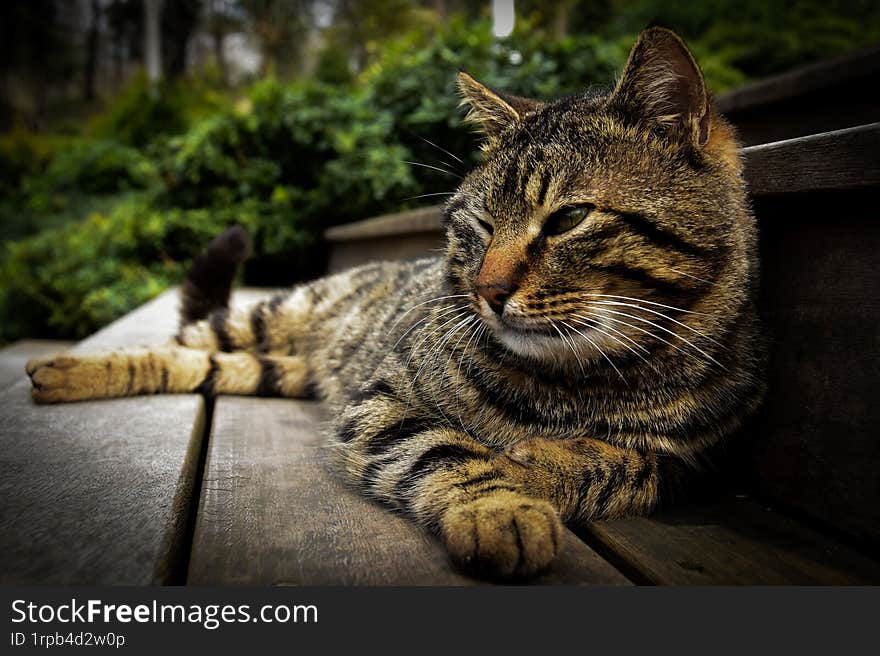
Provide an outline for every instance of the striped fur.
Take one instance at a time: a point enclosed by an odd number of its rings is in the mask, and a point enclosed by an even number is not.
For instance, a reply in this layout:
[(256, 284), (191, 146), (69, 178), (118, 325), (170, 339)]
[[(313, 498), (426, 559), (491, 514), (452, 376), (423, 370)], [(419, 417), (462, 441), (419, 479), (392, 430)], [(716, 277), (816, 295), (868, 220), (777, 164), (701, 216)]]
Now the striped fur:
[[(411, 262), (371, 264), (301, 286), (243, 311), (226, 309), (225, 299), (213, 300), (214, 310), (183, 325), (174, 343), (158, 348), (91, 356), (63, 356), (29, 363), (36, 401), (48, 402), (159, 392), (189, 392), (302, 396), (314, 392), (333, 408), (332, 452), (344, 477), (364, 493), (406, 513), (438, 534), (459, 566), (483, 575), (500, 578), (530, 576), (547, 568), (561, 549), (561, 522), (578, 523), (651, 511), (670, 480), (666, 473), (696, 466), (710, 448), (736, 432), (761, 399), (763, 348), (753, 303), (757, 271), (755, 233), (732, 130), (711, 109), (698, 69), (679, 38), (657, 27), (642, 34), (617, 89), (543, 104), (498, 94), (463, 76), (461, 87), (488, 133), (484, 162), (468, 175), (446, 208), (447, 246), (444, 256)], [(572, 207), (587, 208), (582, 222), (560, 232), (547, 228)]]

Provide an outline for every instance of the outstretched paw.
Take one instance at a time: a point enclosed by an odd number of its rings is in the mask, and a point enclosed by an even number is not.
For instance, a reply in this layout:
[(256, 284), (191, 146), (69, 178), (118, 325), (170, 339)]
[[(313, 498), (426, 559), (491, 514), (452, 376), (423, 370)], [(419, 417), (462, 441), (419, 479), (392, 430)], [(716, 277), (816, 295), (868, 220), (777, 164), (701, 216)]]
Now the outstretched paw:
[(442, 522), (442, 535), (447, 549), (458, 566), (479, 575), (497, 579), (530, 578), (546, 570), (557, 556), (562, 534), (562, 524), (550, 503), (513, 492), (499, 491), (464, 505), (451, 508), (445, 515)]
[(85, 358), (62, 354), (48, 357), (36, 358), (27, 362), (25, 369), (32, 382), (32, 397), (36, 403), (55, 403), (80, 400), (95, 397), (94, 382), (95, 384), (94, 366)]

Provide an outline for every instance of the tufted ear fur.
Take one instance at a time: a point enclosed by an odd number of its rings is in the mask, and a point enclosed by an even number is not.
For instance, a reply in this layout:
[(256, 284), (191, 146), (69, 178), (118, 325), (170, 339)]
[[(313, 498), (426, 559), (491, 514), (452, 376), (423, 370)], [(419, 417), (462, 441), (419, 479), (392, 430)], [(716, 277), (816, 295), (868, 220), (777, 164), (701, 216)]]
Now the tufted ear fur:
[(708, 94), (702, 74), (695, 60), (682, 39), (669, 29), (654, 26), (642, 32), (632, 50), (621, 78), (611, 96), (611, 102), (619, 102), (629, 109), (638, 112), (639, 116), (685, 138), (698, 147), (704, 147), (709, 140), (710, 124), (710, 111)]
[(528, 113), (536, 111), (542, 107), (542, 103), (538, 101), (500, 93), (489, 88), (481, 83), (464, 71), (459, 71), (457, 81), (462, 100), (462, 105), (468, 105), (470, 109), (465, 121), (479, 124), (482, 130), (490, 139), (519, 120)]

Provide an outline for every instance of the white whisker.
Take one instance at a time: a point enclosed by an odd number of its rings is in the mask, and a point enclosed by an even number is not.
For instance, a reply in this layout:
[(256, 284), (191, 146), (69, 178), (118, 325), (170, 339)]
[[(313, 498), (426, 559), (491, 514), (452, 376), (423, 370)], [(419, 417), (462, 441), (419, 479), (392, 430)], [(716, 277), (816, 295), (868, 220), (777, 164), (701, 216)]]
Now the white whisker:
[(609, 330), (620, 336), (642, 351), (646, 354), (650, 355), (650, 351), (646, 348), (621, 331), (610, 326), (602, 324), (600, 320), (593, 317), (589, 317), (575, 313), (572, 313), (573, 316), (586, 321), (590, 321), (600, 323), (604, 329)]
[(595, 303), (605, 305), (625, 306), (640, 310), (668, 320), (719, 346), (723, 346), (722, 344), (698, 330), (660, 312), (638, 305), (616, 301), (592, 301)]
[(558, 333), (560, 337), (568, 346), (571, 350), (575, 357), (580, 367), (582, 374), (586, 375), (582, 360), (578, 355), (575, 348), (573, 342), (569, 341), (562, 332), (555, 324), (551, 319), (545, 317), (545, 319), (554, 329)]
[(612, 298), (632, 301), (673, 310), (688, 314), (706, 315), (703, 313), (684, 309), (651, 301), (626, 296), (594, 293), (587, 293), (586, 296), (591, 296), (603, 298)]
[(421, 139), (430, 145), (438, 149), (452, 157), (460, 163), (462, 164), (466, 163), (463, 160), (451, 152), (433, 142), (426, 138), (419, 135), (417, 136)]
[(403, 318), (407, 316), (411, 312), (417, 308), (436, 301), (452, 298), (470, 297), (468, 294), (455, 294), (443, 296), (435, 297), (415, 305), (406, 310), (394, 323), (389, 330), (387, 334), (390, 334)]
[(417, 370), (410, 384), (410, 393), (407, 404), (407, 410), (415, 390), (415, 385), (420, 374), (424, 368), (429, 362), (433, 362), (434, 358), (445, 345), (448, 340), (462, 327), (476, 318), (474, 314), (461, 320), (458, 324), (447, 330), (443, 337), (433, 346), (425, 356), (423, 361)]
[(422, 194), (405, 198), (400, 202), (405, 202), (411, 200), (429, 197), (444, 196), (450, 196), (455, 194), (457, 192), (437, 192), (431, 193)]
[[(394, 350), (407, 335), (417, 327), (433, 317), (429, 314), (416, 322), (406, 330), (391, 348), (389, 352)], [(433, 316), (435, 319), (446, 315), (456, 310), (463, 310), (468, 307), (464, 305), (450, 305), (439, 309), (437, 314)]]
[(669, 270), (673, 272), (693, 279), (708, 285), (713, 284), (709, 281), (704, 279), (682, 271), (669, 267)]
[(412, 165), (419, 166), (430, 169), (438, 171), (452, 176), (463, 180), (463, 176), (443, 168), (426, 164), (423, 163), (405, 160), (400, 160), (404, 163)]
[(599, 346), (596, 342), (563, 320), (561, 323), (565, 326), (579, 335), (587, 341), (601, 354), (627, 386), (629, 385), (624, 376), (610, 358)]
[(709, 360), (720, 367), (726, 369), (723, 365), (710, 355), (679, 334), (655, 323), (641, 317), (613, 310), (604, 309), (591, 306), (587, 306), (587, 308), (602, 313), (611, 313), (629, 318), (646, 323), (671, 335), (683, 341)]
[[(587, 323), (583, 321), (573, 319), (572, 321), (574, 322), (592, 329), (614, 340), (622, 345), (642, 360), (647, 363), (648, 361), (643, 355), (627, 344), (620, 339), (612, 335), (601, 328), (591, 323)], [(594, 319), (592, 321), (599, 324), (599, 321)]]

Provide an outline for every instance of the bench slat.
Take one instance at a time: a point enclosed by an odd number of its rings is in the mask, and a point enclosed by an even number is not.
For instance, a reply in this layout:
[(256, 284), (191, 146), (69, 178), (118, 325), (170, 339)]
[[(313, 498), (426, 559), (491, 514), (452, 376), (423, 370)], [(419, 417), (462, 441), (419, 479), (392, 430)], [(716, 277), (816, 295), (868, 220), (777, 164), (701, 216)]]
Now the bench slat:
[[(37, 407), (30, 399), (29, 382), (24, 378), (0, 394), (0, 468), (4, 472), (0, 480), (0, 583), (36, 583), (143, 584), (179, 581), (185, 561), (186, 531), (205, 418), (203, 398), (193, 395), (130, 398)], [(81, 343), (75, 350), (80, 351), (165, 340), (176, 328), (177, 292), (171, 290)]]
[[(273, 399), (222, 397), (216, 403), (188, 578), (190, 583), (236, 584), (461, 585), (471, 581), (452, 569), (439, 543), (409, 521), (345, 488), (328, 469), (320, 426), (323, 418), (321, 406), (316, 402)], [(629, 581), (569, 532), (560, 562), (541, 582), (625, 584)]]
[(880, 582), (880, 564), (861, 555), (857, 552), (748, 499), (732, 498), (719, 503), (680, 506), (649, 518), (635, 518), (594, 523), (585, 533), (585, 538), (638, 580), (662, 585), (727, 584), (860, 584)]
[(844, 190), (877, 187), (880, 183), (880, 122), (865, 125), (745, 148), (743, 152), (745, 164), (745, 177), (748, 183), (750, 193), (754, 196)]

